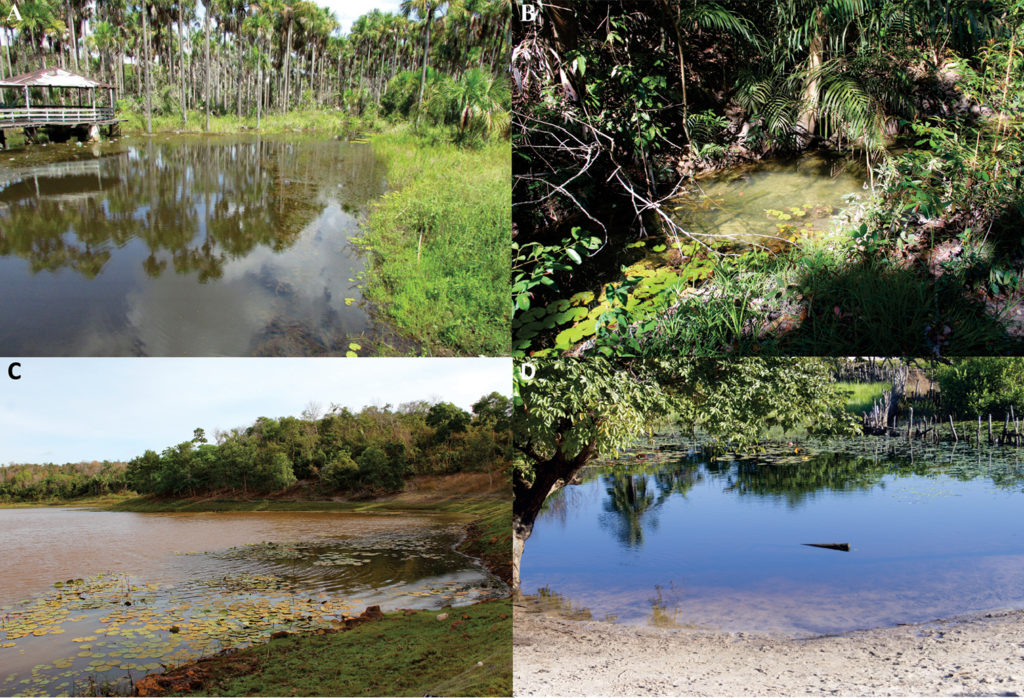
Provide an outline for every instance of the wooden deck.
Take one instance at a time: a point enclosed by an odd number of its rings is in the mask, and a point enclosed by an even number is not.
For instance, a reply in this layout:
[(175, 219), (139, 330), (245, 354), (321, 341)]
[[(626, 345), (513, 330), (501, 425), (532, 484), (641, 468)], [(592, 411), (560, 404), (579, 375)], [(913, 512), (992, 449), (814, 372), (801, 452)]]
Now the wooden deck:
[(107, 125), (118, 123), (114, 109), (110, 107), (52, 106), (13, 107), (0, 105), (0, 129), (9, 128), (39, 127), (50, 125), (84, 125), (88, 124)]

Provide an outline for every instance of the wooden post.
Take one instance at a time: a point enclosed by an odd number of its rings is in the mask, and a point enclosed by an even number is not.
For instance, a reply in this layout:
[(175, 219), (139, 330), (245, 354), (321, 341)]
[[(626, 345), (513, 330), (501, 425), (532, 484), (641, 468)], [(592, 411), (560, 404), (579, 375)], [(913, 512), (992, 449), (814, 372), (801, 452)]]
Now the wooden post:
[(949, 418), (950, 422), (952, 435), (955, 443), (957, 443), (959, 439), (956, 431), (952, 414), (950, 414)]
[(989, 445), (993, 445), (993, 434), (992, 421), (992, 417), (991, 412), (988, 416), (988, 439)]
[(914, 420), (914, 411), (913, 407), (909, 407), (909, 418), (907, 428), (907, 437), (909, 443), (912, 439), (912, 435)]
[(977, 439), (976, 446), (980, 449), (981, 441), (981, 418), (979, 413), (977, 418), (978, 422), (977, 423)]

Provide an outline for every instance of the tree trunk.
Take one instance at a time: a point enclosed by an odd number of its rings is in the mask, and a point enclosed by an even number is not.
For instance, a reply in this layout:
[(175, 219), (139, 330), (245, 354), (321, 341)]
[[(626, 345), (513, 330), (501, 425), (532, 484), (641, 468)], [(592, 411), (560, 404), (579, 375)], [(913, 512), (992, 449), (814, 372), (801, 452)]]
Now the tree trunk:
[(152, 110), (151, 93), (151, 73), (152, 61), (150, 60), (149, 49), (148, 16), (148, 9), (147, 5), (144, 1), (141, 8), (142, 9), (143, 31), (143, 47), (145, 67), (145, 87), (146, 109), (146, 118), (147, 134), (152, 135), (152, 123), (151, 114)]
[(76, 71), (80, 70), (79, 63), (79, 53), (77, 35), (75, 27), (74, 18), (69, 0), (66, 0), (66, 9), (68, 16), (68, 27), (70, 31), (72, 40), (73, 52), (74, 59), (73, 64)]
[(210, 53), (210, 43), (209, 16), (211, 8), (211, 4), (210, 0), (206, 0), (204, 18), (205, 47), (204, 52), (204, 59), (206, 68), (205, 75), (205, 131), (209, 133), (210, 123), (210, 86), (211, 76)]
[(239, 36), (237, 43), (237, 60), (238, 62), (236, 104), (236, 116), (240, 121), (242, 117), (242, 106), (243, 90), (246, 83), (244, 77), (243, 56), (241, 40)]
[(425, 83), (429, 53), (430, 42), (431, 24), (434, 9), (432, 5), (428, 5), (426, 21), (426, 32), (422, 65), (420, 90), (417, 105), (417, 114), (415, 124), (418, 128), (422, 111)]
[(798, 143), (801, 148), (806, 147), (814, 137), (819, 113), (820, 71), (823, 60), (824, 44), (824, 35), (826, 31), (825, 18), (820, 8), (816, 12), (817, 31), (811, 41), (809, 49), (808, 64), (808, 74), (803, 91), (801, 109), (798, 119)]
[(597, 455), (594, 442), (587, 444), (574, 458), (567, 458), (560, 450), (549, 460), (541, 460), (534, 457), (536, 463), (534, 468), (535, 476), (533, 482), (529, 483), (520, 476), (514, 477), (513, 488), (514, 495), (512, 523), (513, 541), (513, 558), (512, 562), (513, 582), (513, 592), (519, 592), (521, 585), (520, 564), (526, 541), (530, 536), (536, 519), (546, 499), (566, 485), (577, 484), (579, 471)]
[(290, 57), (292, 45), (293, 27), (293, 20), (289, 16), (286, 38), (286, 48), (284, 58), (284, 86), (282, 96), (282, 112), (287, 113), (290, 99)]
[(178, 38), (179, 60), (179, 77), (181, 110), (182, 116), (183, 126), (187, 125), (187, 105), (185, 81), (185, 60), (183, 46), (183, 1), (179, 0), (178, 9)]

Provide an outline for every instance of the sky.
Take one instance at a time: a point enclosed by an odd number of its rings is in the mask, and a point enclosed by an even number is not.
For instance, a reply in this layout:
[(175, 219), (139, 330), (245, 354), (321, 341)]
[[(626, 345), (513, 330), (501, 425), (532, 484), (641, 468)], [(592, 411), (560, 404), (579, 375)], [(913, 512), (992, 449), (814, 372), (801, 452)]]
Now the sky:
[[(357, 410), (365, 406), (397, 405), (417, 400), (449, 401), (467, 410), (482, 396), (494, 391), (511, 396), (511, 359), (445, 358), (203, 358), (59, 359), (0, 359), (0, 463), (59, 463), (98, 460), (128, 460), (150, 449), (157, 451), (192, 438), (195, 427), (202, 427), (212, 442), (213, 431), (248, 426), (259, 417), (298, 416), (313, 401), (327, 411), (333, 403)], [(22, 379), (13, 382), (6, 377), (9, 362), (20, 361)]]
[(399, 13), (400, 0), (314, 0), (319, 5), (329, 7), (336, 15), (341, 26), (342, 33), (347, 34), (350, 30), (353, 23), (358, 17), (378, 8), (381, 12)]
[[(394, 14), (399, 14), (401, 0), (314, 0), (318, 5), (328, 7), (332, 10), (339, 21), (342, 34), (348, 34), (354, 22), (358, 17), (378, 8), (381, 12), (390, 12)], [(199, 3), (196, 8), (198, 17), (202, 19), (204, 12), (204, 3)], [(0, 45), (6, 44), (6, 36), (0, 31)]]

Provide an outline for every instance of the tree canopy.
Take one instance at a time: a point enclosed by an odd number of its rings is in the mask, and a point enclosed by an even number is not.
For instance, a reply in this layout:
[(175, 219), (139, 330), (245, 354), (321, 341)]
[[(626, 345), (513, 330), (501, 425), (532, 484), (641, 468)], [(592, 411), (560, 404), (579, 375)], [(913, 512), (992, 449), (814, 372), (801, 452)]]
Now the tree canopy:
[(215, 432), (210, 443), (204, 429), (196, 428), (190, 439), (158, 451), (150, 449), (126, 463), (116, 462), (45, 465), (25, 464), (0, 467), (0, 501), (37, 501), (70, 499), (125, 491), (174, 497), (194, 496), (215, 491), (225, 494), (262, 494), (279, 491), (300, 483), (309, 496), (367, 496), (400, 491), (410, 476), (506, 470), (511, 462), (510, 430), (511, 402), (503, 395), (494, 392), (481, 398), (470, 413), (450, 403), (415, 402), (397, 406), (367, 407), (357, 412), (337, 406), (321, 417), (316, 409), (307, 410), (301, 417), (260, 418), (247, 427)]

